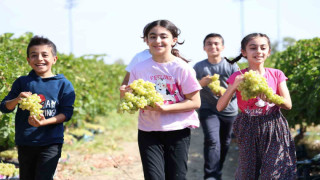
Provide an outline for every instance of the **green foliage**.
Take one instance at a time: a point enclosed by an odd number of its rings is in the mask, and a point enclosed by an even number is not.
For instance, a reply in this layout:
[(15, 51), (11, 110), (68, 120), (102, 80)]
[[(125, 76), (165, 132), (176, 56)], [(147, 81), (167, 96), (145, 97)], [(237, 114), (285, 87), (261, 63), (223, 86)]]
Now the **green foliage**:
[[(119, 93), (118, 88), (120, 85), (125, 74), (125, 65), (108, 65), (103, 62), (104, 55), (88, 55), (80, 57), (75, 57), (72, 54), (68, 55), (58, 53), (58, 61), (53, 67), (53, 72), (59, 74), (64, 74), (67, 79), (71, 81), (75, 89), (76, 95), (76, 100), (74, 106), (74, 114), (71, 120), (65, 125), (70, 126), (82, 126), (84, 121), (92, 122), (97, 115), (105, 115), (109, 112), (115, 109), (119, 101)], [(27, 33), (15, 39), (11, 33), (7, 33), (0, 36), (0, 101), (7, 95), (11, 88), (13, 82), (19, 77), (23, 75), (27, 75), (31, 69), (26, 60), (26, 51), (28, 43), (33, 36), (33, 33)], [(14, 113), (6, 114), (0, 114), (0, 147), (5, 148), (14, 147)]]
[(297, 124), (302, 124), (303, 121), (309, 125), (313, 124), (320, 124), (320, 38), (316, 38), (312, 39), (300, 40), (293, 46), (289, 46), (285, 51), (276, 53), (270, 57), (270, 60), (276, 62), (275, 68), (282, 70), (289, 79), (287, 83), (290, 93), (293, 105), (292, 110), (285, 112), (290, 124), (292, 125)]

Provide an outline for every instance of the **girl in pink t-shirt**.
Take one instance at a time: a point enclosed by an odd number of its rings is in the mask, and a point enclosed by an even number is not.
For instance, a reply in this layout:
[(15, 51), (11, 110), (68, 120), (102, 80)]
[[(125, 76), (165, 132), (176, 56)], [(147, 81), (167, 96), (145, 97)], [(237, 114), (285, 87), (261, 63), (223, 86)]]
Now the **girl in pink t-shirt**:
[(130, 73), (129, 86), (121, 86), (120, 90), (121, 98), (130, 88), (130, 83), (137, 79), (141, 79), (155, 83), (155, 88), (163, 97), (164, 101), (164, 105), (158, 105), (154, 108), (148, 107), (141, 109), (139, 113), (138, 132), (138, 142), (143, 168), (145, 179), (185, 179), (187, 172), (188, 151), (190, 142), (190, 128), (199, 127), (199, 119), (196, 111), (200, 106), (200, 98), (199, 91), (201, 87), (197, 79), (194, 69), (180, 58), (173, 55), (172, 48), (178, 43), (178, 36), (181, 32), (174, 24), (167, 20), (158, 20), (147, 24), (143, 33), (150, 50), (152, 57), (134, 66)]
[[(226, 92), (219, 100), (217, 104), (217, 110), (221, 111), (227, 106), (233, 94), (236, 93), (238, 105), (241, 112), (238, 116), (234, 124), (234, 132), (238, 140), (239, 152), (239, 162), (235, 177), (240, 180), (255, 179), (287, 179), (291, 180), (296, 179), (296, 159), (294, 142), (290, 133), (287, 121), (280, 111), (280, 108), (290, 110), (292, 106), (290, 95), (286, 83), (287, 78), (281, 70), (264, 67), (264, 63), (271, 51), (270, 46), (270, 41), (267, 35), (259, 33), (254, 33), (246, 36), (241, 43), (241, 54), (232, 61), (227, 62), (234, 63), (244, 57), (248, 60), (249, 67), (231, 75), (227, 82), (229, 85)], [(272, 88), (274, 92), (284, 98), (284, 104), (278, 104), (270, 103), (264, 94), (261, 94), (257, 97), (246, 101), (242, 100), (241, 95), (237, 88), (243, 80), (243, 74), (251, 69), (259, 74), (263, 75), (267, 80), (268, 85)]]

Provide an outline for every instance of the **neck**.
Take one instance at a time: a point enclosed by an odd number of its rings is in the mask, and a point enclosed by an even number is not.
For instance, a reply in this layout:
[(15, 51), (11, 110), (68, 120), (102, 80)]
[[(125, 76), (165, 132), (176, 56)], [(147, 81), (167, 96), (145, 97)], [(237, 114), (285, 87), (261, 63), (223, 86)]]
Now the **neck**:
[(222, 60), (220, 55), (218, 56), (210, 56), (208, 57), (208, 61), (212, 64), (216, 64), (220, 62)]
[(39, 77), (44, 78), (53, 77), (54, 75), (52, 72), (48, 73), (50, 72), (41, 74), (36, 73)]
[(176, 57), (170, 53), (171, 54), (161, 55), (152, 55), (153, 60), (159, 63), (166, 63), (171, 61)]
[(262, 63), (258, 65), (251, 65), (249, 64), (248, 70), (252, 70), (257, 72), (259, 74), (263, 75), (265, 72), (264, 64)]

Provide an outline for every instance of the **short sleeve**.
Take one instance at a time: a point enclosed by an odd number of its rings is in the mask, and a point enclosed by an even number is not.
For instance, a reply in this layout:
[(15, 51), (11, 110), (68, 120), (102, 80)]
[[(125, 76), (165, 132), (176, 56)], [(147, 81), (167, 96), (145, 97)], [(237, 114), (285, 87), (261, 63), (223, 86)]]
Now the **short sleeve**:
[(282, 81), (287, 81), (288, 79), (285, 75), (281, 70), (278, 70), (277, 72), (277, 76), (279, 83), (284, 82)]
[(237, 76), (241, 73), (239, 71), (234, 73), (227, 79), (229, 80), (225, 81), (228, 83), (226, 84), (233, 84), (235, 80), (236, 76)]
[(183, 69), (181, 79), (181, 85), (182, 93), (185, 94), (189, 94), (202, 89), (199, 83), (199, 82), (196, 77), (196, 71), (192, 68), (186, 67), (188, 68)]

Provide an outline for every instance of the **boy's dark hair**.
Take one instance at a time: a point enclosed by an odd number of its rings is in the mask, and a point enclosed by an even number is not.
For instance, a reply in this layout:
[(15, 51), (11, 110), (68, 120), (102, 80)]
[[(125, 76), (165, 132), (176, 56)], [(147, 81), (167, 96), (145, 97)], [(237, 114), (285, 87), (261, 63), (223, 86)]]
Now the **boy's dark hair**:
[[(267, 38), (268, 42), (269, 49), (270, 47), (271, 49), (270, 43), (271, 45), (269, 37), (265, 34), (261, 33), (252, 33), (248, 35), (242, 39), (241, 44), (241, 50), (245, 51), (246, 45), (247, 47), (248, 42), (254, 38), (259, 37), (263, 37)], [(229, 63), (233, 64), (238, 61), (243, 57), (242, 53), (239, 53), (241, 54), (232, 60), (230, 60), (225, 57), (225, 58)]]
[(29, 57), (29, 50), (32, 46), (41, 45), (47, 45), (51, 47), (51, 49), (53, 56), (56, 56), (57, 54), (57, 50), (56, 46), (52, 41), (47, 38), (41, 37), (43, 36), (37, 36), (37, 35), (33, 37), (30, 41), (27, 48), (27, 57)]
[(217, 37), (221, 39), (222, 41), (222, 45), (224, 45), (224, 38), (219, 34), (215, 33), (211, 33), (209, 34), (205, 37), (203, 41), (203, 45), (205, 46), (205, 43), (207, 39), (213, 37)]

